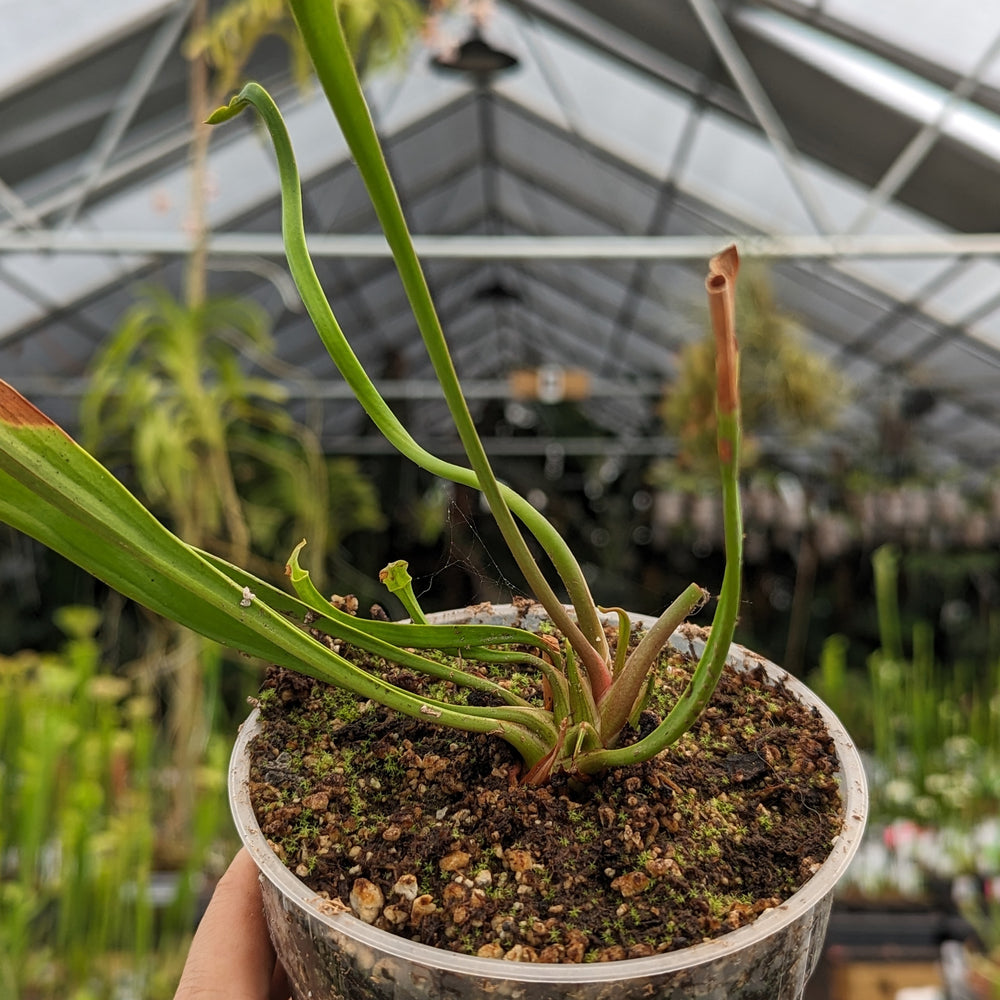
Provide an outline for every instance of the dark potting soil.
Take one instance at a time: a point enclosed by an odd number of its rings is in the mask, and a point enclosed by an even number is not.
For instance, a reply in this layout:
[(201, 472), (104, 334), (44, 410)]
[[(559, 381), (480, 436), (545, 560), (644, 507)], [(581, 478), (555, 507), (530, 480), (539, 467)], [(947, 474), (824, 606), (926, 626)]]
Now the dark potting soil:
[[(690, 733), (648, 763), (610, 771), (584, 785), (562, 773), (540, 788), (520, 784), (521, 764), (512, 749), (498, 738), (457, 732), (414, 720), (276, 667), (267, 676), (260, 700), (262, 731), (252, 746), (251, 797), (262, 830), (283, 862), (319, 896), (344, 905), (369, 923), (433, 946), (482, 956), (545, 962), (603, 961), (644, 956), (695, 944), (746, 924), (799, 889), (825, 859), (840, 827), (841, 806), (834, 747), (821, 718), (757, 668), (744, 673), (727, 669), (711, 703)], [(690, 678), (690, 661), (676, 652), (663, 660), (656, 703), (640, 720), (640, 730), (653, 727)], [(365, 667), (417, 691), (425, 681), (393, 665), (361, 658)], [(519, 693), (542, 696), (517, 679)]]

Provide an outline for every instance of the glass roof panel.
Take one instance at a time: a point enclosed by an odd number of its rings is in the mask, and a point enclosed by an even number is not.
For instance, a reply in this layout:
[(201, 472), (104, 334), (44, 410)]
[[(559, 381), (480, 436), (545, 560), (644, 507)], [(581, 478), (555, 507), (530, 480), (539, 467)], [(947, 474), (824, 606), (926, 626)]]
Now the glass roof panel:
[(21, 0), (0, 0), (0, 21), (5, 29), (0, 34), (0, 95), (22, 86), (27, 80), (83, 56), (89, 49), (106, 43), (108, 39), (150, 20), (159, 13), (178, 6), (177, 0), (103, 0), (98, 4), (82, 4), (77, 0), (46, 0), (27, 4)]
[(580, 135), (596, 145), (606, 148), (655, 176), (663, 176), (675, 152), (690, 102), (632, 69), (537, 22), (530, 25), (523, 21), (520, 28), (525, 38), (530, 38), (531, 59), (525, 59), (517, 73), (497, 82), (498, 91), (542, 117)]
[[(908, 0), (879, 0), (878, 4), (865, 0), (824, 0), (821, 5), (824, 13), (843, 22), (961, 74), (967, 73), (987, 46), (1000, 34), (1000, 7), (980, 0), (922, 0), (918, 4)], [(1000, 83), (1000, 66), (992, 66), (987, 79)]]
[(496, 210), (495, 206), (486, 204), (484, 187), (488, 183), (484, 178), (482, 169), (466, 171), (463, 175), (454, 176), (447, 182), (419, 199), (409, 198), (403, 193), (409, 224), (415, 233), (445, 234), (465, 231), (469, 222), (482, 218), (484, 214), (493, 214)]
[[(808, 64), (921, 124), (936, 122), (948, 100), (948, 90), (873, 53), (773, 11), (754, 8), (740, 11), (741, 23), (794, 53)], [(945, 3), (905, 4), (905, 0), (897, 0), (891, 20), (896, 29), (883, 36), (873, 29), (875, 37), (886, 37), (899, 44), (899, 26), (921, 21), (919, 12), (932, 14), (935, 23), (939, 21), (946, 25), (935, 34), (926, 36), (936, 40), (932, 47), (941, 55), (952, 49), (943, 66), (961, 62), (961, 74), (971, 71), (978, 58), (1000, 38), (1000, 8), (990, 12), (972, 37), (965, 38), (963, 28), (956, 28), (962, 15)], [(995, 159), (1000, 155), (1000, 116), (967, 101), (949, 110), (940, 124), (943, 134)], [(899, 17), (899, 7), (903, 4), (914, 13), (914, 17)], [(1000, 66), (993, 65), (993, 80), (1000, 80)], [(882, 9), (885, 5), (868, 3), (868, 10)], [(976, 0), (967, 1), (962, 7), (970, 7)], [(969, 23), (976, 24), (979, 19), (973, 16)]]
[(989, 315), (968, 325), (966, 329), (970, 335), (1000, 352), (1000, 312), (994, 311)]
[[(514, 176), (522, 182), (516, 189), (504, 189), (507, 195), (516, 198), (529, 216), (540, 212), (536, 223), (526, 227), (525, 232), (545, 231), (567, 235), (590, 232), (611, 231), (636, 234), (646, 231), (655, 187), (600, 157), (587, 146), (575, 146), (570, 138), (550, 134), (543, 122), (522, 115), (501, 113), (496, 116), (497, 158), (505, 169), (504, 185)], [(556, 222), (549, 212), (578, 213), (579, 223), (564, 218)], [(603, 224), (595, 230), (594, 219), (601, 219)]]
[[(753, 107), (727, 77), (702, 36), (692, 41), (698, 60), (634, 34), (623, 44), (624, 17), (609, 34), (560, 34), (546, 10), (581, 11), (571, 0), (500, 4), (485, 34), (520, 59), (519, 69), (490, 83), (432, 71), (427, 52), (416, 48), (408, 65), (373, 79), (368, 90), (410, 218), (422, 233), (574, 235), (679, 235), (810, 234), (817, 229), (777, 152), (757, 127)], [(455, 260), (432, 260), (428, 268), (459, 357), (469, 370), (486, 377), (515, 363), (577, 358), (598, 374), (638, 380), (671, 373), (679, 343), (703, 332), (703, 262)], [(846, 418), (851, 427), (875, 436), (887, 386), (903, 386), (908, 369), (986, 418), (998, 411), (986, 388), (1000, 358), (1000, 310), (978, 317), (1000, 285), (1000, 265), (988, 258), (862, 257), (777, 258), (773, 279), (783, 307), (801, 314), (812, 346), (839, 364), (861, 390)], [(896, 116), (898, 136), (935, 116), (947, 92), (911, 74), (923, 58), (965, 73), (1000, 33), (1000, 10), (975, 2), (971, 21), (960, 22), (967, 3), (873, 4), (848, 0), (782, 1), (781, 10), (744, 2), (720, 6), (741, 39), (749, 26), (773, 29), (767, 53), (782, 41), (783, 67), (816, 50), (836, 94), (872, 92), (887, 104), (865, 102), (866, 114)], [(52, 298), (52, 309), (74, 317), (70, 333), (58, 322), (26, 326), (45, 314), (29, 295), (0, 283), (0, 326), (23, 333), (23, 359), (43, 366), (53, 337), (68, 337), (58, 353), (67, 375), (79, 374), (99, 336), (120, 314), (127, 285), (136, 275), (177, 285), (181, 258), (169, 250), (162, 255), (7, 254), (2, 261), (22, 284)], [(323, 259), (317, 266), (359, 351), (378, 368), (396, 348), (410, 377), (426, 377), (426, 359), (390, 263), (383, 259)], [(373, 216), (328, 110), (317, 92), (300, 99), (289, 87), (281, 97), (307, 184), (311, 231), (373, 232)], [(175, 134), (133, 176), (124, 171), (86, 203), (77, 227), (184, 237), (188, 181)], [(277, 186), (272, 154), (246, 118), (213, 138), (212, 173), (217, 180), (209, 208), (213, 223), (233, 236), (277, 230)], [(283, 266), (278, 258), (262, 266), (247, 256), (215, 262), (243, 273), (213, 272), (212, 288), (231, 288), (266, 302), (278, 319), (281, 355), (315, 372), (330, 371), (303, 316), (290, 314), (266, 276)], [(891, 138), (877, 157), (851, 159), (853, 180), (805, 156), (792, 159), (835, 232), (849, 233), (893, 153)], [(1000, 159), (1000, 121), (981, 106), (953, 114), (932, 158), (948, 167), (958, 147), (984, 171)], [(935, 218), (957, 220), (937, 207), (963, 198), (963, 190), (942, 190), (935, 169), (920, 177), (937, 201), (895, 192), (928, 213), (923, 215), (892, 202), (872, 217), (866, 236), (947, 233)], [(144, 37), (170, 4), (148, 0), (115, 0), (87, 16), (118, 32), (142, 20)], [(831, 99), (801, 146), (816, 155), (851, 144), (854, 121)], [(825, 36), (785, 15), (798, 9), (814, 16), (813, 27), (850, 17), (852, 46)], [(646, 402), (637, 398), (592, 405), (608, 422), (641, 420)], [(932, 426), (958, 434), (961, 405), (941, 406)], [(936, 32), (896, 65), (908, 37), (940, 19)], [(634, 20), (642, 8), (659, 17), (658, 4), (622, 2)], [(589, 15), (613, 23), (619, 4)], [(502, 288), (493, 301), (475, 297), (490, 286)], [(52, 0), (36, 9), (64, 9), (68, 0)], [(25, 6), (0, 0), (0, 13)], [(969, 318), (976, 343), (963, 343)], [(963, 448), (979, 447), (963, 433)], [(164, 112), (180, 117), (179, 102)]]
[[(139, 258), (122, 256), (117, 260), (113, 257), (94, 254), (7, 254), (3, 261), (4, 270), (22, 282), (26, 288), (36, 289), (40, 301), (47, 303), (50, 308), (57, 308), (65, 301), (84, 296), (119, 279), (137, 265)], [(16, 316), (4, 314), (0, 320), (5, 328), (12, 329), (17, 322)]]
[(1000, 265), (990, 260), (970, 260), (962, 268), (960, 274), (939, 290), (932, 292), (925, 300), (927, 307), (931, 308), (947, 322), (962, 322), (996, 298), (1000, 289)]
[(732, 120), (716, 115), (706, 115), (699, 128), (679, 183), (698, 197), (728, 214), (747, 221), (755, 229), (792, 232), (813, 232), (814, 228), (802, 202), (775, 156), (773, 149), (762, 135)]
[(971, 389), (975, 395), (986, 387), (992, 389), (994, 395), (997, 385), (997, 374), (996, 365), (984, 364), (983, 355), (972, 346), (952, 337), (939, 340), (936, 347), (921, 360), (920, 371), (929, 373), (927, 377), (946, 392), (954, 388)]
[(837, 268), (850, 276), (867, 283), (881, 292), (901, 300), (919, 297), (924, 288), (947, 271), (953, 262), (949, 258), (899, 257), (874, 260), (855, 259), (839, 262)]

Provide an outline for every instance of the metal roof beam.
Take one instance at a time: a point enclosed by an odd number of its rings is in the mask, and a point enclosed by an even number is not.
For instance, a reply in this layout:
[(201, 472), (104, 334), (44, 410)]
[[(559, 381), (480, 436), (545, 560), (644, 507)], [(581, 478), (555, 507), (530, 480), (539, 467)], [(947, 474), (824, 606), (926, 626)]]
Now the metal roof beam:
[(834, 230), (824, 206), (800, 166), (798, 152), (795, 148), (790, 135), (713, 0), (689, 0), (690, 5), (734, 82), (769, 141), (780, 164), (817, 230), (822, 233)]
[(954, 108), (966, 101), (982, 82), (983, 75), (1000, 53), (1000, 36), (997, 36), (965, 77), (959, 81), (942, 102), (936, 115), (922, 126), (883, 175), (860, 212), (846, 230), (853, 233), (866, 231), (879, 211), (893, 198), (940, 138), (947, 119)]
[(29, 227), (41, 226), (42, 222), (41, 216), (23, 200), (17, 192), (0, 178), (0, 207), (7, 211), (13, 221), (18, 225)]
[(75, 196), (59, 223), (63, 229), (72, 225), (90, 194), (100, 185), (102, 174), (130, 124), (175, 45), (190, 16), (192, 4), (189, 0), (185, 0), (160, 26), (121, 92), (90, 152), (86, 171), (75, 191)]
[[(773, 259), (902, 258), (915, 257), (1000, 256), (1000, 233), (916, 233), (910, 234), (775, 235), (743, 234), (720, 236), (444, 236), (426, 235), (413, 237), (418, 253), (427, 259), (520, 260), (704, 260), (730, 242), (735, 242), (743, 255)], [(15, 253), (186, 255), (192, 251), (192, 237), (181, 232), (65, 231), (0, 231), (0, 254)], [(388, 258), (391, 254), (383, 237), (370, 234), (319, 234), (308, 238), (311, 253), (317, 258)], [(285, 252), (279, 233), (215, 233), (209, 237), (209, 252), (214, 255), (282, 258)]]
[[(277, 379), (272, 382), (291, 400), (352, 400), (356, 397), (349, 385), (340, 379), (305, 379)], [(663, 392), (662, 380), (607, 379), (592, 375), (589, 383), (587, 399), (607, 398), (616, 399), (622, 396), (658, 398)], [(16, 378), (17, 390), (39, 396), (74, 398), (84, 395), (91, 386), (89, 378), (54, 378), (47, 375)], [(387, 400), (444, 400), (442, 391), (437, 379), (406, 378), (377, 380), (380, 394)], [(507, 379), (465, 379), (462, 383), (463, 394), (471, 400), (511, 399), (511, 390)]]

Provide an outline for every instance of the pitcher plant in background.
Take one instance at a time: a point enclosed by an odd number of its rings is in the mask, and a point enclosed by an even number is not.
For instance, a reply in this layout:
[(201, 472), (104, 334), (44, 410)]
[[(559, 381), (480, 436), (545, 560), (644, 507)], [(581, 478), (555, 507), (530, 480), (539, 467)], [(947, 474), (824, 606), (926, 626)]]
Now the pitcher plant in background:
[[(685, 732), (705, 707), (723, 669), (735, 627), (740, 593), (742, 534), (738, 476), (741, 437), (734, 297), (739, 258), (731, 247), (710, 262), (706, 288), (716, 343), (717, 450), (724, 512), (726, 567), (711, 630), (688, 688), (653, 731), (628, 746), (619, 737), (644, 704), (662, 649), (678, 625), (708, 598), (702, 588), (692, 583), (634, 643), (626, 613), (596, 606), (581, 567), (553, 525), (525, 499), (497, 481), (471, 417), (359, 83), (342, 28), (328, 0), (293, 0), (291, 7), (314, 67), (368, 189), (467, 457), (467, 467), (442, 460), (419, 446), (389, 407), (354, 354), (323, 292), (307, 252), (302, 215), (300, 183), (290, 140), (277, 107), (262, 87), (251, 83), (209, 119), (217, 125), (250, 107), (260, 116), (274, 145), (281, 181), (283, 235), (289, 268), (318, 333), (346, 381), (385, 438), (414, 463), (440, 478), (481, 490), (527, 585), (559, 634), (551, 641), (523, 629), (478, 624), (427, 625), (402, 562), (387, 567), (382, 576), (412, 614), (409, 624), (362, 620), (337, 610), (318, 592), (302, 562), (303, 541), (287, 563), (294, 597), (243, 569), (193, 547), (164, 528), (117, 480), (12, 388), (0, 384), (0, 518), (55, 549), (128, 596), (214, 640), (329, 683), (423, 721), (502, 737), (522, 755), (524, 780), (542, 782), (557, 769), (585, 776), (650, 758)], [(490, 696), (487, 707), (416, 695), (359, 668), (322, 641), (328, 635), (407, 668)], [(499, 682), (510, 671), (536, 670), (545, 681), (546, 704), (530, 702)], [(601, 614), (617, 616), (618, 642), (610, 644)], [(531, 552), (534, 543), (546, 554), (548, 566), (540, 566)], [(438, 649), (455, 654), (445, 661), (422, 653)], [(549, 575), (553, 571), (569, 600), (565, 605)]]

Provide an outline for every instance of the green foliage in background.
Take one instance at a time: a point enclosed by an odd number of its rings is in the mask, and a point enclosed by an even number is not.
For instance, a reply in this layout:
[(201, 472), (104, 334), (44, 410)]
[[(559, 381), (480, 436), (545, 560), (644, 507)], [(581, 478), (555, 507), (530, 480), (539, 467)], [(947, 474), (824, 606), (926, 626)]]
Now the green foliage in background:
[(69, 607), (60, 611), (57, 622), (67, 638), (59, 653), (42, 654), (26, 651), (0, 661), (0, 996), (14, 1000), (94, 1000), (124, 996), (155, 1000), (169, 997), (191, 933), (203, 873), (220, 869), (234, 849), (224, 791), (229, 738), (221, 733), (211, 736), (195, 776), (198, 794), (190, 852), (178, 871), (157, 874), (157, 840), (164, 783), (172, 778), (168, 758), (157, 734), (157, 706), (138, 679), (112, 674), (101, 663), (97, 638), (101, 615), (91, 608)]
[[(305, 87), (312, 76), (312, 67), (300, 35), (297, 31), (285, 0), (232, 0), (212, 15), (205, 24), (190, 35), (185, 52), (188, 58), (205, 57), (220, 78), (219, 89), (225, 91), (235, 87), (253, 52), (266, 37), (277, 37), (287, 45), (291, 70), (300, 87)], [(366, 71), (397, 61), (411, 44), (426, 17), (424, 7), (413, 0), (338, 0), (341, 17), (350, 47)]]
[[(288, 413), (285, 392), (266, 371), (276, 366), (269, 315), (253, 301), (234, 297), (213, 298), (197, 306), (186, 306), (164, 290), (150, 290), (123, 318), (92, 366), (88, 391), (81, 406), (82, 442), (136, 485), (148, 504), (190, 543), (244, 564), (252, 554), (280, 560), (304, 536), (318, 554), (335, 550), (345, 536), (356, 530), (378, 530), (384, 524), (374, 489), (352, 459), (325, 459), (315, 429)], [(248, 363), (256, 364), (263, 375), (248, 371)]]
[(866, 674), (848, 667), (848, 643), (843, 636), (832, 636), (826, 641), (819, 672), (809, 681), (872, 753), (872, 815), (886, 821), (903, 818), (940, 826), (971, 824), (996, 814), (1000, 795), (1000, 650), (968, 662), (957, 658), (944, 663), (938, 652), (939, 630), (929, 620), (908, 621), (901, 607), (899, 589), (901, 556), (898, 550), (887, 545), (874, 552), (873, 563), (879, 646), (868, 658)]

